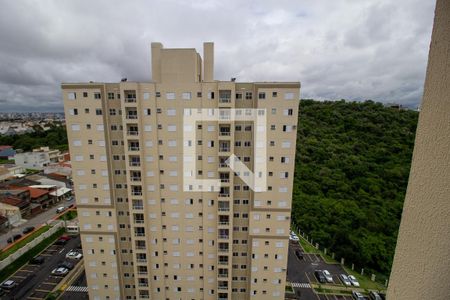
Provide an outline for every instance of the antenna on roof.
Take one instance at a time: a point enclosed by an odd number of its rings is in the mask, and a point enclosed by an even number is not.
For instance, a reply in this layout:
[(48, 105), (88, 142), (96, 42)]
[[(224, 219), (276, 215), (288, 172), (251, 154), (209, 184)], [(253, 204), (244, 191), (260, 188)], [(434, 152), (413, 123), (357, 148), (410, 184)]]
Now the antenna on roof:
[(232, 79), (231, 77), (231, 82), (235, 82), (236, 80), (237, 79), (233, 77)]
[(121, 82), (126, 82), (127, 80), (127, 78), (123, 78), (122, 77)]

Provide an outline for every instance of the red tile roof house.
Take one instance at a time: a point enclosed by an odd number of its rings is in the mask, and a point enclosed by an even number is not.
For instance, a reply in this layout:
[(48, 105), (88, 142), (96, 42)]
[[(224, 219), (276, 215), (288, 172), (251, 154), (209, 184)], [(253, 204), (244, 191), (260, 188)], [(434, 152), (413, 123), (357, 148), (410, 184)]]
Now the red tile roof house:
[[(49, 207), (52, 203), (52, 199), (49, 196), (50, 191), (48, 190), (35, 188), (27, 187), (14, 187), (17, 189), (24, 190), (28, 190), (30, 193), (31, 202), (40, 205), (40, 209), (45, 209)], [(35, 211), (31, 212), (35, 214)]]
[(30, 215), (31, 213), (31, 206), (29, 201), (12, 196), (1, 197), (0, 195), (0, 202), (14, 206), (19, 207), (20, 211), (22, 217), (26, 217)]
[(6, 145), (0, 145), (0, 159), (12, 159), (14, 156), (16, 152), (13, 148), (12, 146)]

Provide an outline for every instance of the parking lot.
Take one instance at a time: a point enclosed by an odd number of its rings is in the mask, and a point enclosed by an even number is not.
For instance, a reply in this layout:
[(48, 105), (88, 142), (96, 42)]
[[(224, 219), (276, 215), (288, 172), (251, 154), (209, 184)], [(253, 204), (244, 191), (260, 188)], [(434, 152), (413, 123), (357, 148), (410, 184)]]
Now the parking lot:
[[(64, 276), (57, 276), (51, 275), (52, 270), (56, 268), (61, 263), (66, 260), (65, 256), (71, 249), (76, 248), (80, 245), (80, 237), (76, 237), (69, 240), (66, 245), (58, 245), (52, 244), (39, 255), (45, 258), (44, 262), (40, 265), (36, 265), (28, 263), (23, 266), (11, 276), (7, 279), (16, 281), (16, 287), (9, 291), (1, 299), (9, 300), (10, 299), (28, 299), (33, 300), (44, 299), (64, 278)], [(72, 260), (70, 261), (76, 265), (79, 261)]]
[[(342, 290), (352, 291), (352, 287), (345, 287), (339, 279), (339, 274), (347, 274), (340, 264), (328, 264), (322, 259), (320, 255), (314, 254), (308, 254), (304, 252), (298, 242), (291, 242), (289, 247), (288, 260), (288, 271), (287, 278), (292, 284), (293, 289), (299, 299), (304, 300), (337, 300), (352, 299), (351, 296), (317, 294), (311, 287), (311, 284), (318, 283), (314, 273), (315, 270), (327, 270), (332, 274), (333, 283), (326, 283), (330, 286), (338, 286)], [(301, 251), (303, 258), (298, 258), (295, 253), (297, 251)]]

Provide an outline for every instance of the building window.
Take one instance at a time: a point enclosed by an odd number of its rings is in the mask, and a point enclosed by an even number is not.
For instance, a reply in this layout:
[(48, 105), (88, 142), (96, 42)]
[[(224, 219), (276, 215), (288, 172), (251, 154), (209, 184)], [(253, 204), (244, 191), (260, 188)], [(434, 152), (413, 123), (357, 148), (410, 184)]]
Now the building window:
[(258, 92), (258, 99), (265, 99), (265, 93), (264, 92), (260, 92), (259, 94)]
[(94, 99), (101, 99), (101, 94), (99, 93), (94, 93)]
[(247, 100), (251, 100), (252, 98), (252, 92), (246, 92), (245, 95), (245, 99)]
[(108, 94), (108, 98), (109, 100), (113, 100), (115, 98), (114, 95), (116, 94), (109, 92)]
[(102, 109), (96, 109), (96, 115), (102, 115)]
[(88, 97), (88, 93), (87, 92), (83, 92), (83, 96), (84, 98)]

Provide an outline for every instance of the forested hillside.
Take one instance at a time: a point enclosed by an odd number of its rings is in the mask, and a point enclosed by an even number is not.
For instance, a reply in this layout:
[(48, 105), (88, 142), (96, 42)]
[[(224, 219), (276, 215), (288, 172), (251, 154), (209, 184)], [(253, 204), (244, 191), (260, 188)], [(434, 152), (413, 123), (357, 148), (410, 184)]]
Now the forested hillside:
[(300, 104), (293, 206), (292, 216), (295, 222), (317, 242), (336, 253), (337, 257), (342, 257), (358, 266), (369, 268), (388, 275), (391, 267), (406, 188), (408, 180), (418, 114), (417, 112), (396, 110), (371, 101), (363, 102), (321, 102), (303, 99)]

